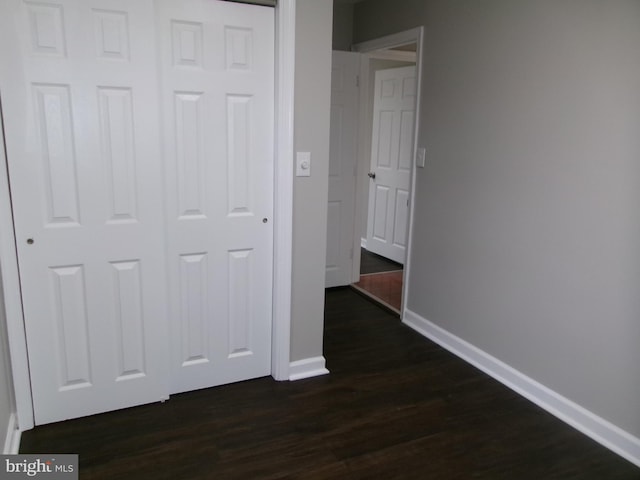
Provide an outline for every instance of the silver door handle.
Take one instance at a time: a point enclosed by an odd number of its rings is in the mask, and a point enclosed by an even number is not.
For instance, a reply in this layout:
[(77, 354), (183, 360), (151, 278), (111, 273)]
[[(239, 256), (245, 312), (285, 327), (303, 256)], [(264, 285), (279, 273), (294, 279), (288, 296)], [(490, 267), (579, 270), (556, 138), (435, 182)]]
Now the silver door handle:
[(374, 172), (369, 172), (368, 175), (371, 179), (375, 179), (376, 177), (376, 173)]

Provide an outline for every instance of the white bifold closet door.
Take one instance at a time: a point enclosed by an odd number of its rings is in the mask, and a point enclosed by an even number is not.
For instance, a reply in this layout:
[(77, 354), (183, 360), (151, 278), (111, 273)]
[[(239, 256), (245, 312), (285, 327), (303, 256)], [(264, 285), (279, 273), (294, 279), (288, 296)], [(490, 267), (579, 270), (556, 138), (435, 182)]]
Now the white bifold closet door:
[(274, 17), (272, 8), (203, 0), (158, 1), (159, 29), (161, 41), (163, 132), (167, 170), (166, 197), (168, 229), (168, 254), (170, 317), (179, 321), (171, 322), (172, 354), (171, 393), (181, 392), (246, 378), (268, 375), (270, 371), (271, 306), (272, 302), (273, 174)]
[(273, 9), (209, 0), (180, 1), (72, 0), (40, 1), (6, 0), (0, 6), (0, 88), (19, 262), (35, 421), (40, 424), (166, 399), (171, 393), (262, 376), (270, 373), (273, 147)]

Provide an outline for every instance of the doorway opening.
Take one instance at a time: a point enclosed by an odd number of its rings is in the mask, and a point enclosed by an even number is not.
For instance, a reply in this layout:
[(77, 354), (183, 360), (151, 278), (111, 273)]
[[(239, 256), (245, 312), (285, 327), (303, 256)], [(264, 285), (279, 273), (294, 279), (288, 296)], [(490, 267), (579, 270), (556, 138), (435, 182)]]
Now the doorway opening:
[(417, 143), (420, 72), (420, 56), (423, 28), (406, 31), (354, 45), (351, 52), (334, 51), (332, 71), (331, 141), (326, 268), (326, 287), (351, 286), (401, 315), (408, 287), (415, 158)]
[(401, 316), (406, 282), (406, 270), (409, 248), (414, 161), (416, 149), (419, 74), (418, 59), (421, 30), (417, 29), (353, 46), (362, 54), (360, 73), (362, 77), (360, 99), (359, 173), (356, 189), (356, 215), (361, 248), (358, 276), (352, 287)]

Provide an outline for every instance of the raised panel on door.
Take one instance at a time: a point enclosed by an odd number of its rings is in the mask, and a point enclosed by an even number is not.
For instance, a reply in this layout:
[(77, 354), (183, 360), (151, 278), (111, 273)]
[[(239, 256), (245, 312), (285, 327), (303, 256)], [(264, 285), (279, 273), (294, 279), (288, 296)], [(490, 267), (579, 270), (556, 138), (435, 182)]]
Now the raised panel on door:
[(394, 153), (394, 130), (395, 112), (381, 110), (378, 114), (377, 143), (377, 147), (374, 151), (376, 155), (375, 160), (375, 164), (378, 169), (389, 169), (393, 167)]
[(141, 377), (145, 375), (147, 368), (146, 363), (144, 332), (145, 328), (143, 302), (141, 271), (141, 261), (111, 261), (113, 284), (113, 297), (115, 301), (115, 319), (117, 334), (118, 357), (117, 380), (122, 381)]
[(53, 317), (56, 347), (56, 356), (50, 360), (52, 364), (57, 364), (58, 389), (62, 391), (71, 389), (86, 388), (91, 386), (92, 380), (88, 331), (89, 329), (87, 312), (84, 268), (80, 265), (50, 268)]
[(399, 263), (405, 263), (409, 192), (413, 155), (414, 116), (415, 106), (415, 67), (411, 66), (376, 71), (375, 79), (373, 121), (372, 132), (371, 171), (375, 175), (371, 177), (369, 191), (369, 205), (367, 225), (367, 249), (375, 253), (391, 259)]
[(106, 169), (105, 173), (108, 190), (108, 199), (109, 207), (108, 222), (112, 223), (129, 222), (137, 222), (137, 201), (135, 135), (133, 115), (133, 92), (131, 88), (125, 87), (98, 87), (98, 114), (100, 125), (101, 151), (103, 163)]
[(387, 186), (376, 185), (373, 207), (373, 213), (372, 217), (373, 219), (372, 231), (373, 233), (372, 238), (379, 241), (386, 242), (388, 237), (387, 227), (388, 223), (388, 210), (389, 204), (390, 190)]
[(48, 226), (58, 225), (75, 226), (79, 224), (79, 212), (77, 182), (77, 169), (73, 130), (70, 89), (68, 85), (38, 84), (32, 83), (32, 93), (36, 108), (35, 117), (36, 128), (39, 134), (42, 153), (43, 180), (46, 193), (44, 200), (47, 215), (46, 222)]
[(181, 341), (179, 346), (182, 365), (186, 366), (210, 362), (210, 349), (207, 324), (208, 300), (208, 257), (206, 253), (180, 255), (179, 264), (179, 294), (180, 302), (179, 306), (180, 332)]
[(193, 0), (178, 3), (166, 0), (158, 2), (158, 28), (161, 46), (162, 104), (165, 113), (163, 131), (166, 171), (169, 290), (172, 347), (171, 352), (171, 392), (178, 392), (213, 386), (270, 374), (273, 208), (273, 159), (274, 9), (215, 1)]
[(35, 420), (39, 424), (165, 399), (168, 395), (166, 364), (163, 359), (167, 335), (163, 211), (157, 207), (163, 203), (163, 181), (158, 140), (159, 117), (152, 1), (94, 0), (19, 1), (7, 0), (0, 5), (0, 86), (18, 251)]

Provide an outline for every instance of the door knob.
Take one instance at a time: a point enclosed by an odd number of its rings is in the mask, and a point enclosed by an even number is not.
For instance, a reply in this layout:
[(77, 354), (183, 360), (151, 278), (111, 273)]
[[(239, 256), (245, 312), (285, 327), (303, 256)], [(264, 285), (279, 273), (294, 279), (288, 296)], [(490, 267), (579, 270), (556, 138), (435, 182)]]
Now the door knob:
[(375, 179), (376, 177), (376, 173), (374, 172), (369, 172), (368, 175), (371, 179)]
[(28, 238), (26, 242), (27, 244), (32, 245), (34, 242), (33, 238)]

